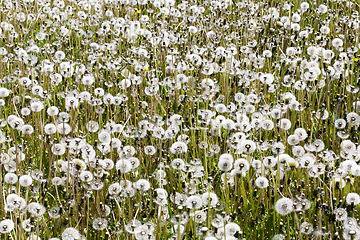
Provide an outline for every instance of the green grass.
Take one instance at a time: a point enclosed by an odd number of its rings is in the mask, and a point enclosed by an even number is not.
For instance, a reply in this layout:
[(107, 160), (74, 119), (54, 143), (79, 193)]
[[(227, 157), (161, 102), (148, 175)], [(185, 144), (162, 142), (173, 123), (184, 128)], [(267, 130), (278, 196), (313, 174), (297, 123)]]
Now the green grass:
[[(164, 14), (155, 1), (139, 4), (101, 2), (98, 12), (93, 4), (88, 10), (77, 1), (64, 1), (64, 7), (57, 7), (59, 1), (49, 1), (49, 7), (55, 15), (64, 14), (62, 21), (56, 21), (41, 1), (27, 2), (1, 2), (0, 20), (1, 24), (0, 52), (8, 52), (0, 57), (0, 87), (10, 90), (8, 97), (0, 90), (0, 119), (4, 119), (0, 129), (0, 145), (1, 161), (0, 216), (13, 222), (15, 227), (8, 233), (0, 234), (1, 239), (31, 239), (32, 234), (43, 239), (57, 238), (68, 239), (61, 234), (68, 228), (76, 228), (84, 239), (142, 239), (130, 229), (136, 219), (142, 224), (152, 222), (151, 239), (205, 239), (212, 236), (222, 240), (223, 226), (217, 227), (211, 222), (216, 218), (226, 218), (225, 223), (237, 223), (242, 231), (233, 235), (237, 239), (347, 239), (352, 229), (358, 237), (359, 228), (350, 228), (341, 220), (336, 220), (334, 209), (345, 208), (348, 217), (359, 218), (358, 205), (352, 206), (347, 199), (348, 193), (359, 193), (358, 174), (353, 171), (357, 168), (358, 152), (352, 152), (355, 161), (349, 172), (339, 173), (350, 162), (343, 152), (344, 133), (357, 149), (359, 139), (358, 120), (351, 126), (348, 114), (359, 110), (352, 105), (359, 100), (358, 91), (349, 90), (358, 88), (360, 62), (358, 58), (359, 38), (359, 3), (355, 1), (312, 1), (307, 11), (301, 11), (301, 1), (289, 1), (234, 1), (229, 6), (216, 8), (216, 1), (191, 1), (183, 8), (180, 1), (169, 1), (168, 5), (181, 11), (181, 17)], [(132, 157), (121, 148), (100, 152), (98, 134), (104, 129), (108, 131), (111, 139), (118, 138), (122, 145), (134, 147), (140, 165), (128, 171), (116, 167), (116, 162)], [(174, 200), (175, 193), (185, 194), (184, 198), (196, 195), (200, 196), (207, 192), (215, 193), (219, 201), (217, 205), (203, 204), (197, 211), (206, 212), (206, 220), (196, 222), (195, 210)], [(303, 128), (309, 136), (295, 145), (302, 146), (314, 161), (314, 169), (304, 167), (304, 157), (295, 156), (287, 139), (298, 128)], [(60, 125), (59, 116), (49, 116), (46, 111), (51, 106), (55, 106), (61, 111), (69, 114), (70, 134), (47, 134), (44, 129), (46, 124)], [(221, 154), (230, 153), (235, 161), (243, 157), (251, 164), (246, 174), (234, 171), (223, 172), (218, 164)], [(276, 201), (284, 197), (296, 202), (307, 199), (312, 206), (300, 207), (283, 217), (275, 208)], [(236, 118), (244, 112), (250, 123), (257, 114), (274, 122), (274, 129), (268, 130), (252, 126), (248, 131)], [(256, 149), (247, 154), (244, 147), (237, 149), (230, 145), (237, 132), (245, 132), (246, 138), (256, 143)], [(57, 85), (52, 82), (52, 74), (61, 73), (61, 62), (70, 62), (73, 70), (84, 67), (85, 71), (62, 76), (62, 81)], [(32, 175), (33, 181), (29, 187), (21, 186), (20, 181), (10, 184), (5, 181), (7, 172), (14, 172), (17, 176)], [(119, 104), (105, 104), (96, 92), (99, 87), (106, 93), (125, 99)], [(291, 121), (291, 127), (286, 130), (279, 128), (279, 119), (272, 118), (270, 111), (283, 108), (282, 117)], [(15, 127), (10, 115), (14, 115), (35, 129), (32, 134), (25, 134)], [(23, 208), (10, 210), (6, 197), (13, 192), (25, 201)], [(179, 135), (188, 135), (187, 151), (182, 153), (170, 152), (172, 145), (179, 142)], [(128, 32), (137, 21), (141, 29), (152, 32), (152, 38), (139, 35), (129, 39)], [(292, 18), (295, 13), (300, 13), (299, 31), (286, 29), (286, 17)], [(308, 49), (311, 45), (333, 51), (333, 58), (327, 59), (321, 54), (309, 54)], [(124, 70), (142, 79), (141, 83), (124, 88), (119, 83), (129, 77)], [(23, 115), (21, 110), (40, 100), (45, 105), (41, 111)], [(27, 207), (31, 202), (38, 202), (48, 210), (39, 216), (32, 214)], [(62, 155), (55, 155), (51, 146), (60, 143), (65, 144), (67, 139), (71, 145)], [(258, 100), (235, 102), (235, 93), (254, 94)], [(17, 55), (20, 48), (37, 59), (33, 64), (21, 60)], [(134, 183), (140, 179), (147, 179), (151, 187), (146, 191), (136, 190)], [(85, 154), (85, 144), (76, 143), (75, 139), (82, 139), (96, 155), (91, 163)], [(19, 21), (15, 16), (20, 12), (36, 15), (35, 21)], [(79, 178), (84, 166), (95, 179), (89, 184)], [(254, 182), (260, 175), (268, 179), (270, 185), (262, 190)], [(123, 186), (121, 192), (113, 196), (108, 191), (110, 185), (116, 182)], [(79, 104), (73, 108), (67, 108), (65, 102), (71, 95), (79, 99)], [(274, 82), (267, 84), (260, 80), (260, 72), (274, 75)], [(92, 223), (99, 218), (107, 219), (107, 226), (100, 231)], [(89, 87), (82, 84), (83, 74), (92, 74), (95, 80)], [(171, 163), (176, 158), (182, 158), (186, 167), (175, 170)], [(85, 126), (90, 120), (99, 123), (99, 131), (91, 132)], [(309, 235), (301, 231), (303, 222), (311, 223), (314, 229)], [(219, 47), (236, 49), (233, 55), (217, 54)], [(264, 158), (273, 156), (277, 164), (272, 167), (264, 167)], [(277, 8), (279, 16), (276, 20), (267, 17), (270, 7)], [(52, 218), (48, 211), (53, 207), (60, 207), (60, 218)], [(217, 104), (236, 107), (234, 111), (216, 111)], [(224, 129), (219, 120), (232, 120), (235, 125), (230, 129)], [(336, 128), (335, 121), (340, 118), (347, 120), (345, 129)], [(324, 145), (320, 151), (312, 149), (315, 139), (320, 139)], [(343, 49), (337, 49), (332, 45), (335, 38), (343, 39)], [(100, 25), (110, 20), (110, 30), (102, 35)], [(122, 124), (123, 130), (110, 132), (109, 124)], [(31, 88), (40, 85), (45, 93), (40, 96), (33, 93)], [(155, 155), (146, 155), (144, 148), (150, 145), (156, 148)], [(202, 81), (208, 78), (214, 81), (214, 86), (206, 88), (202, 86)], [(198, 54), (203, 61), (200, 65), (192, 61), (190, 54)], [(33, 82), (28, 86), (23, 86), (18, 80), (26, 76)], [(53, 64), (51, 72), (45, 72), (43, 68), (46, 59)], [(176, 76), (181, 73), (188, 77), (188, 82), (178, 83)], [(91, 94), (91, 101), (82, 101), (80, 94), (86, 91)], [(284, 146), (278, 154), (271, 146), (280, 141)], [(18, 37), (13, 39), (5, 23), (11, 24)], [(111, 159), (115, 165), (111, 169), (105, 166), (103, 159)], [(64, 51), (65, 59), (56, 60), (55, 51)], [(215, 64), (212, 75), (204, 71), (209, 63)], [(80, 10), (88, 14), (87, 20), (80, 20), (77, 14)], [(63, 184), (57, 186), (52, 182), (55, 177), (63, 178)], [(272, 51), (272, 57), (261, 59), (264, 50)], [(29, 231), (21, 225), (27, 218), (32, 226)], [(213, 117), (203, 117), (202, 110), (212, 110)], [(182, 116), (181, 125), (172, 119), (176, 113)], [(278, 160), (281, 153), (290, 155), (284, 163)], [(46, 35), (45, 40), (38, 40), (36, 36), (42, 30)], [(148, 51), (148, 56), (138, 56), (139, 48)], [(322, 3), (328, 7), (326, 13), (318, 13)], [(71, 164), (72, 168), (61, 168), (61, 160)], [(262, 167), (258, 169), (251, 165), (256, 160), (260, 160)], [(71, 31), (65, 36), (60, 35), (62, 26)], [(318, 72), (314, 78), (305, 78), (310, 71)], [(300, 38), (298, 33), (306, 30), (308, 38)], [(284, 99), (284, 93), (291, 93), (294, 100)], [(325, 120), (318, 117), (326, 110), (329, 115)], [(139, 21), (144, 14), (149, 16), (149, 22)], [(198, 28), (196, 33), (188, 32), (190, 25)], [(145, 121), (148, 129), (144, 132), (139, 126)], [(39, 52), (30, 51), (34, 44), (40, 48)], [(315, 173), (322, 163), (324, 168), (319, 175)], [(209, 31), (215, 31), (215, 38), (207, 37)], [(94, 182), (104, 186), (94, 191)], [(158, 188), (165, 189), (166, 195), (156, 192)], [(92, 31), (92, 36), (82, 36), (85, 31)], [(39, 171), (43, 174), (39, 179), (33, 174)], [(296, 99), (300, 108), (291, 107)], [(15, 162), (7, 163), (6, 154)], [(322, 33), (324, 25), (328, 27), (328, 33)], [(90, 43), (98, 43), (99, 49), (92, 47)], [(185, 230), (181, 233), (174, 225), (180, 226)], [(66, 12), (70, 5), (73, 10), (72, 14)], [(289, 55), (292, 46), (297, 53)], [(8, 168), (11, 163), (15, 165), (14, 171)], [(283, 82), (290, 76), (291, 84)], [(286, 10), (286, 4), (291, 4), (291, 10)], [(96, 18), (99, 24), (94, 24), (91, 18)], [(316, 68), (305, 67), (309, 62)]]

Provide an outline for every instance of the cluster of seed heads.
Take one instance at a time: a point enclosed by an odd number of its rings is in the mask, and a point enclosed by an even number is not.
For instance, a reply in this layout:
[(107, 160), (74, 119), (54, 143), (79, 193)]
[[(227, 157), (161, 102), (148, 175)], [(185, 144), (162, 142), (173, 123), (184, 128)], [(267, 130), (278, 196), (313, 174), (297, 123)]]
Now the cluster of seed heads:
[(207, 239), (304, 239), (360, 239), (359, 212), (360, 147), (359, 143), (360, 111), (359, 85), (360, 81), (359, 38), (360, 29), (359, 2), (352, 0), (310, 1), (192, 0), (186, 1), (164, 0), (5, 0), (0, 3), (0, 216), (0, 233), (7, 239), (50, 240), (101, 239)]

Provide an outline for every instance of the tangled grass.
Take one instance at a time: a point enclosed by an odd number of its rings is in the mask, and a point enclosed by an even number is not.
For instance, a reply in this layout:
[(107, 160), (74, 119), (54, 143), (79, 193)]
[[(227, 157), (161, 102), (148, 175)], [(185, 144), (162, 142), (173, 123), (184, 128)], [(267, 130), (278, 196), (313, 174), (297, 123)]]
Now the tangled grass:
[(0, 5), (0, 216), (0, 238), (13, 240), (136, 239), (227, 239), (360, 239), (359, 215), (360, 165), (359, 128), (360, 124), (359, 73), (359, 2), (355, 0), (280, 1), (220, 0), (183, 1), (167, 0), (3, 0)]

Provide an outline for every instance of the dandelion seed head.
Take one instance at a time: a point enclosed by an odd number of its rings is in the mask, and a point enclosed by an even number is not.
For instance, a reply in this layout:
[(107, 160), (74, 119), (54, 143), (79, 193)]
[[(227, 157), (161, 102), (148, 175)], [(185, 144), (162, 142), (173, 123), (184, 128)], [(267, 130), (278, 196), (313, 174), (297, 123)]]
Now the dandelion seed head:
[(27, 187), (31, 185), (33, 181), (31, 177), (28, 175), (24, 175), (20, 176), (19, 180), (19, 184), (24, 187)]
[(5, 219), (0, 222), (0, 231), (2, 234), (9, 233), (14, 229), (14, 225), (13, 221), (9, 219)]
[(350, 204), (358, 205), (360, 202), (360, 196), (356, 193), (348, 193), (346, 199), (347, 204), (352, 205)]
[(267, 188), (269, 186), (269, 182), (267, 178), (265, 177), (258, 177), (255, 181), (256, 186), (259, 188), (264, 189), (262, 188)]
[(62, 240), (71, 240), (80, 239), (81, 236), (79, 232), (76, 228), (69, 227), (67, 228), (62, 232), (61, 237)]
[(294, 210), (294, 204), (292, 200), (288, 198), (283, 197), (278, 200), (277, 201), (275, 205), (275, 209), (278, 214), (282, 215), (286, 215), (290, 213)]

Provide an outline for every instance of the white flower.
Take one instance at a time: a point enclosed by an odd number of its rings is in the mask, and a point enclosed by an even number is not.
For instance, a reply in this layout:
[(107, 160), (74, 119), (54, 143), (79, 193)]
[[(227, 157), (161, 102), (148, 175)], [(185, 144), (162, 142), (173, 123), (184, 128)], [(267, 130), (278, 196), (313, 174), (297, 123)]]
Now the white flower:
[(247, 172), (249, 170), (250, 166), (249, 162), (245, 159), (244, 158), (240, 158), (236, 160), (234, 164), (234, 169), (238, 170), (242, 172)]
[(31, 224), (31, 220), (29, 219), (25, 219), (27, 220), (23, 220), (21, 226), (22, 224), (23, 229), (28, 232), (30, 232), (32, 227), (34, 226)]
[(93, 76), (89, 75), (84, 75), (84, 77), (82, 79), (82, 83), (87, 86), (89, 86), (93, 84), (95, 80), (94, 80)]
[(30, 186), (32, 183), (32, 178), (28, 175), (22, 175), (19, 179), (19, 183), (21, 186), (26, 187)]
[(5, 97), (9, 96), (10, 92), (7, 88), (0, 88), (0, 97)]
[(99, 130), (99, 124), (97, 122), (90, 120), (86, 125), (87, 130), (90, 132), (95, 132)]
[(96, 230), (103, 230), (107, 227), (108, 223), (108, 221), (106, 219), (102, 218), (96, 218), (93, 222), (93, 228)]
[(65, 53), (62, 51), (56, 51), (54, 55), (54, 58), (57, 60), (63, 60), (65, 57)]
[(341, 144), (342, 151), (343, 151), (349, 154), (353, 154), (356, 150), (356, 145), (350, 140), (344, 140)]
[(24, 120), (23, 119), (13, 115), (11, 115), (10, 117), (9, 115), (7, 122), (8, 120), (9, 125), (13, 128), (19, 130), (21, 130), (24, 124)]
[(360, 117), (357, 113), (353, 112), (349, 112), (351, 113), (348, 113), (346, 117), (347, 123), (351, 126), (359, 126), (360, 122)]
[(350, 204), (358, 205), (360, 202), (360, 196), (356, 193), (348, 193), (347, 198), (346, 196), (346, 200), (347, 204), (352, 205)]
[(204, 222), (207, 218), (207, 213), (204, 211), (196, 211), (190, 215), (190, 216), (194, 217), (193, 218), (196, 223), (200, 223)]
[(46, 212), (46, 208), (42, 205), (39, 203), (34, 202), (30, 203), (27, 207), (28, 212), (32, 214), (33, 215), (37, 216), (41, 216)]
[(255, 181), (255, 185), (260, 188), (267, 188), (269, 186), (269, 182), (267, 178), (265, 177), (258, 177)]
[(347, 216), (348, 215), (346, 210), (342, 208), (337, 208), (334, 210), (335, 220), (338, 221), (342, 221), (346, 220)]
[(178, 158), (177, 158), (175, 159), (171, 162), (171, 164), (172, 168), (178, 170), (184, 170), (185, 163), (182, 159)]
[(186, 153), (188, 148), (187, 147), (186, 143), (182, 142), (176, 142), (174, 143), (173, 143), (170, 149), (170, 151), (173, 155), (174, 154)]
[(287, 139), (288, 144), (291, 145), (297, 145), (299, 143), (299, 139), (297, 135), (289, 135)]
[(250, 140), (244, 140), (243, 142), (242, 140), (240, 147), (242, 151), (243, 152), (249, 154), (253, 153), (256, 149), (256, 145), (254, 141)]
[(346, 126), (346, 121), (343, 119), (336, 119), (334, 123), (335, 128), (340, 129), (344, 129)]
[(67, 97), (65, 103), (66, 108), (68, 111), (72, 109), (73, 108), (77, 108), (79, 104), (78, 98), (74, 97)]
[(197, 28), (194, 26), (190, 26), (189, 28), (189, 32), (193, 34), (195, 34), (197, 32)]
[(261, 122), (263, 123), (260, 123), (262, 128), (265, 130), (269, 131), (273, 129), (274, 128), (274, 124), (272, 120), (268, 119), (263, 121)]
[(9, 184), (13, 184), (17, 183), (18, 179), (18, 176), (14, 173), (7, 173), (6, 175), (5, 173), (4, 181)]
[(33, 87), (32, 88), (31, 92), (35, 95), (39, 95), (43, 94), (43, 90), (44, 91), (42, 87), (38, 85), (37, 85)]
[(39, 112), (44, 108), (44, 104), (42, 102), (38, 101), (39, 102), (35, 102), (31, 103), (30, 107), (33, 112)]
[(14, 173), (7, 173), (6, 175), (5, 173), (4, 180), (5, 182), (9, 184), (15, 184), (18, 180), (18, 176)]
[(285, 197), (278, 199), (275, 205), (275, 209), (278, 214), (282, 215), (286, 215), (290, 213), (294, 210), (294, 202), (290, 199)]
[(53, 154), (56, 155), (62, 155), (64, 154), (66, 149), (65, 148), (63, 145), (59, 144), (54, 144), (51, 149)]
[(66, 123), (61, 123), (57, 125), (57, 129), (58, 133), (62, 135), (63, 134), (68, 135), (71, 131), (72, 129), (70, 125)]
[(130, 161), (126, 159), (121, 159), (116, 162), (116, 170), (121, 171), (123, 173), (127, 173), (131, 171), (132, 167), (132, 165)]
[(100, 142), (105, 143), (110, 143), (111, 139), (111, 135), (106, 131), (102, 130), (104, 131), (102, 131), (98, 134), (98, 138)]
[(202, 200), (201, 197), (197, 196), (198, 195), (194, 195), (189, 197), (188, 197), (186, 201), (186, 203), (187, 207), (193, 209), (197, 209), (201, 208), (202, 204)]
[(292, 124), (291, 125), (291, 121), (289, 119), (283, 118), (284, 119), (280, 119), (279, 126), (281, 129), (285, 130), (285, 131), (290, 129)]
[(51, 135), (56, 133), (57, 129), (55, 125), (51, 123), (50, 124), (46, 124), (44, 127), (44, 130), (46, 134)]
[(150, 146), (146, 146), (144, 149), (144, 153), (147, 155), (154, 155), (156, 152), (156, 148), (154, 146), (148, 145)]
[(108, 188), (108, 191), (110, 195), (116, 195), (120, 193), (122, 189), (122, 188), (119, 183), (115, 183), (111, 184)]
[(52, 106), (47, 109), (47, 114), (50, 116), (54, 116), (58, 115), (59, 111), (59, 110), (56, 106)]
[(0, 233), (5, 234), (5, 233), (9, 233), (13, 230), (14, 226), (14, 225), (13, 221), (9, 219), (5, 219), (0, 222)]
[(58, 186), (63, 184), (63, 182), (62, 178), (58, 177), (54, 177), (53, 179), (52, 177), (52, 183), (54, 186)]
[(221, 171), (230, 171), (232, 169), (233, 165), (233, 157), (229, 154), (222, 154), (219, 159), (218, 166)]
[(298, 137), (299, 141), (302, 141), (306, 139), (308, 135), (307, 134), (306, 130), (302, 128), (297, 128), (296, 130), (295, 128), (294, 135), (296, 135)]
[(139, 179), (135, 184), (135, 188), (137, 188), (139, 190), (144, 192), (149, 190), (150, 188), (150, 182), (148, 180), (144, 179)]
[(308, 222), (303, 222), (300, 227), (301, 234), (302, 233), (308, 235), (312, 233), (313, 232), (313, 228), (312, 224), (311, 224)]
[(218, 104), (215, 106), (215, 110), (219, 113), (223, 113), (227, 112), (227, 107), (223, 104)]
[(82, 171), (80, 175), (79, 174), (80, 179), (84, 182), (91, 182), (93, 179), (93, 174), (89, 171)]
[(25, 107), (26, 108), (22, 108), (21, 111), (21, 115), (26, 116), (30, 115), (31, 111), (30, 109)]
[(321, 14), (325, 14), (327, 12), (328, 8), (326, 5), (322, 4), (320, 6), (319, 4), (318, 10)]
[(81, 236), (78, 230), (74, 228), (70, 227), (68, 228), (66, 228), (63, 232), (61, 236), (62, 238), (62, 240), (73, 240), (80, 239)]
[(343, 45), (343, 41), (339, 38), (334, 38), (332, 41), (332, 46), (336, 48), (342, 47)]
[(300, 4), (300, 8), (302, 11), (306, 11), (310, 6), (308, 2), (303, 2)]
[[(239, 225), (233, 222), (232, 222), (225, 224), (225, 230), (226, 234), (232, 236), (236, 234), (238, 231), (241, 234), (242, 233)], [(228, 236), (225, 238), (228, 239)]]
[(323, 34), (329, 34), (330, 32), (330, 28), (329, 27), (324, 25), (324, 27), (323, 25), (320, 29), (320, 32)]
[(26, 205), (26, 200), (21, 197), (15, 194), (9, 194), (6, 198), (6, 202), (9, 208), (12, 209), (17, 209), (22, 210)]
[(272, 56), (272, 52), (270, 50), (267, 50), (263, 51), (263, 57), (267, 58), (271, 58)]
[(30, 125), (24, 125), (21, 130), (23, 134), (27, 134), (29, 135), (33, 133), (34, 132), (34, 128)]
[(292, 16), (292, 21), (296, 23), (300, 21), (301, 20), (301, 16), (297, 13), (294, 13)]
[(210, 206), (215, 207), (218, 202), (218, 198), (216, 194), (212, 192), (207, 192), (203, 194), (202, 197), (203, 204), (206, 206), (210, 204)]
[(265, 83), (269, 85), (269, 84), (273, 83), (274, 79), (274, 78), (273, 74), (267, 73), (266, 74), (262, 74), (259, 79), (261, 83), (262, 83), (266, 84)]
[(140, 162), (138, 158), (134, 157), (130, 157), (128, 160), (131, 164), (132, 165), (132, 169), (136, 169), (140, 164)]

